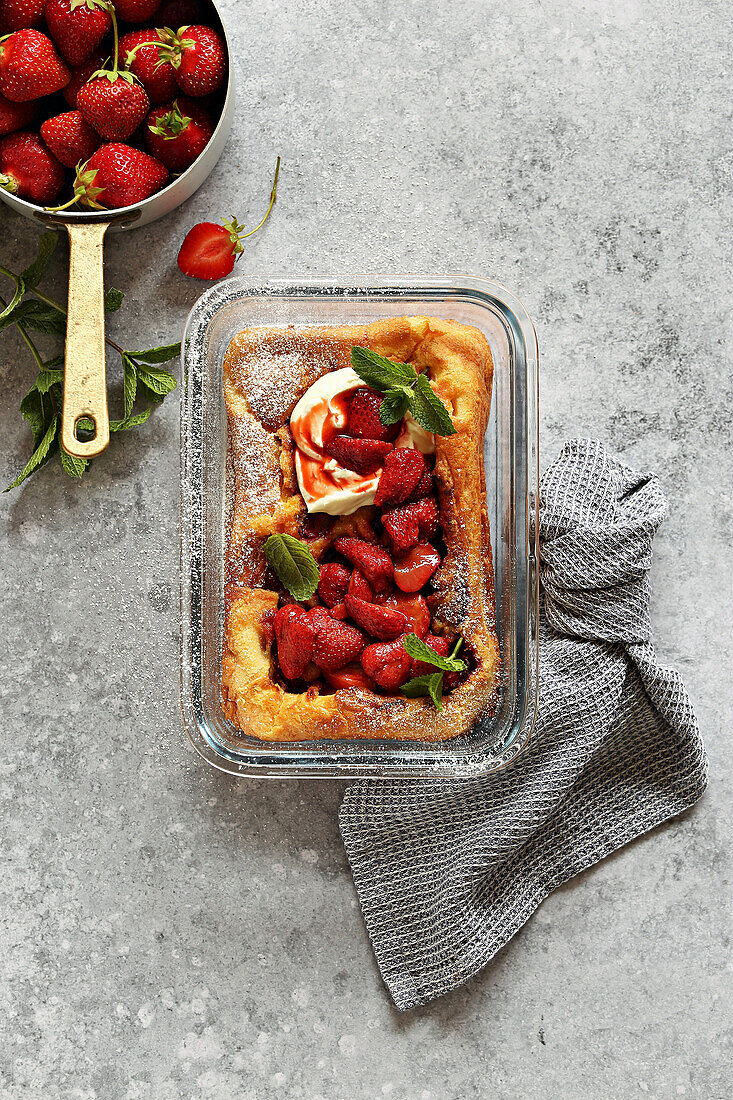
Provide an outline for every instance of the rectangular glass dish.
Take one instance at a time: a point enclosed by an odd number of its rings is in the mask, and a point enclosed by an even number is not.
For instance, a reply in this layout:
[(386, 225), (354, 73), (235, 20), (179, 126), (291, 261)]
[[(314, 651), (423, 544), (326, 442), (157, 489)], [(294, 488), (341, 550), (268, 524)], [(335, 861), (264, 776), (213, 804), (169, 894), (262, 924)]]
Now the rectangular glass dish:
[[(189, 315), (183, 339), (183, 390), (181, 404), (181, 614), (180, 683), (183, 723), (194, 748), (212, 765), (231, 774), (254, 777), (468, 777), (504, 768), (527, 744), (533, 732), (537, 706), (537, 659), (538, 351), (534, 325), (519, 301), (499, 284), (478, 278), (429, 276), (335, 276), (264, 280), (246, 277), (229, 279), (204, 293)], [(306, 742), (263, 742), (244, 734), (223, 716), (220, 692), (227, 512), (230, 480), (227, 469), (227, 420), (223, 395), (222, 362), (231, 337), (247, 327), (280, 325), (355, 324), (404, 315), (438, 316), (476, 327), (489, 340), (494, 362), (494, 386), (490, 419), (484, 445), (488, 510), (494, 559), (497, 628), (502, 660), (500, 703), (493, 720), (450, 741), (323, 740)]]

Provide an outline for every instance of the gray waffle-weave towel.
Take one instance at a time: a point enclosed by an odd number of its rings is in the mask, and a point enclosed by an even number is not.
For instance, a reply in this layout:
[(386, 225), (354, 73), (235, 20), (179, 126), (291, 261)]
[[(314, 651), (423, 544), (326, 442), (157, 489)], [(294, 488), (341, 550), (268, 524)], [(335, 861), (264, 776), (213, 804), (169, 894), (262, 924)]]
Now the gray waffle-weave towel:
[(658, 664), (651, 638), (648, 577), (653, 539), (667, 507), (657, 477), (638, 473), (610, 457), (600, 442), (570, 441), (542, 478), (540, 493), (541, 582), (539, 719), (531, 746), (503, 771), (474, 781), (360, 781), (349, 787), (341, 807), (340, 826), (369, 935), (385, 982), (398, 1009), (408, 1009), (450, 991), (474, 975), (508, 942), (552, 890), (637, 836), (689, 808), (705, 790), (706, 756), (689, 698), (678, 675)]

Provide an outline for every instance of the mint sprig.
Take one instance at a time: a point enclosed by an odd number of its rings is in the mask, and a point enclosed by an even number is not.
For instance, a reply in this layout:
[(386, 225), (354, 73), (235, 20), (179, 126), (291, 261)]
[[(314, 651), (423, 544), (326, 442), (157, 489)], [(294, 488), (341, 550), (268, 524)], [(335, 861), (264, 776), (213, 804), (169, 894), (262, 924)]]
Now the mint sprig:
[(305, 543), (287, 534), (279, 533), (269, 536), (264, 545), (265, 558), (284, 586), (297, 601), (308, 600), (315, 592), (319, 581), (319, 567)]
[(351, 351), (352, 368), (366, 384), (385, 395), (379, 411), (380, 420), (386, 425), (398, 422), (408, 410), (420, 426), (427, 431), (443, 436), (449, 436), (455, 433), (456, 429), (444, 404), (433, 390), (425, 374), (420, 374), (408, 363), (394, 362), (366, 347), (356, 346)]
[[(57, 454), (67, 475), (79, 480), (89, 466), (89, 461), (68, 456), (60, 446), (61, 413), (63, 399), (63, 355), (56, 355), (45, 361), (30, 333), (39, 333), (44, 336), (65, 337), (67, 319), (65, 307), (37, 289), (57, 244), (57, 233), (48, 232), (41, 235), (36, 259), (19, 275), (0, 265), (0, 274), (14, 282), (14, 292), (8, 304), (0, 296), (0, 332), (14, 326), (31, 353), (38, 371), (34, 384), (21, 401), (20, 410), (33, 432), (33, 452), (25, 467), (5, 491), (15, 488)], [(136, 428), (147, 421), (155, 405), (177, 386), (176, 378), (160, 365), (180, 355), (180, 343), (175, 343), (142, 351), (128, 351), (107, 337), (106, 344), (119, 354), (123, 369), (123, 417), (110, 420), (110, 431), (115, 432)], [(124, 298), (122, 291), (109, 287), (104, 298), (105, 313), (119, 310)], [(78, 426), (83, 430), (94, 430), (92, 421), (81, 419)], [(134, 411), (135, 403), (147, 405)]]
[(449, 657), (443, 657), (413, 633), (403, 639), (403, 647), (411, 657), (433, 666), (441, 671), (425, 674), (412, 678), (401, 687), (401, 691), (409, 698), (429, 696), (439, 713), (443, 708), (442, 701), (444, 672), (462, 672), (467, 668), (466, 662), (456, 656), (462, 644), (463, 639), (459, 638)]

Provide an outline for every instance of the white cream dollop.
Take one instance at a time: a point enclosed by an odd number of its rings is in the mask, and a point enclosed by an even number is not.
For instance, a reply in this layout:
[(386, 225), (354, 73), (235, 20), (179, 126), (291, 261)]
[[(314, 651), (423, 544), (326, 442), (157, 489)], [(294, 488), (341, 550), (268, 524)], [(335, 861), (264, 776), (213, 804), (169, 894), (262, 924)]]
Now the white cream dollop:
[[(343, 368), (323, 375), (312, 384), (296, 405), (291, 415), (290, 426), (296, 446), (295, 463), (298, 483), (309, 513), (321, 512), (333, 515), (346, 515), (373, 503), (382, 469), (370, 475), (362, 475), (342, 467), (323, 451), (324, 429), (328, 422), (330, 436), (346, 428), (348, 394), (365, 384), (352, 368)], [(395, 448), (405, 447), (414, 448), (427, 455), (435, 452), (435, 436), (421, 428), (408, 412), (404, 418), (402, 429), (394, 444)]]

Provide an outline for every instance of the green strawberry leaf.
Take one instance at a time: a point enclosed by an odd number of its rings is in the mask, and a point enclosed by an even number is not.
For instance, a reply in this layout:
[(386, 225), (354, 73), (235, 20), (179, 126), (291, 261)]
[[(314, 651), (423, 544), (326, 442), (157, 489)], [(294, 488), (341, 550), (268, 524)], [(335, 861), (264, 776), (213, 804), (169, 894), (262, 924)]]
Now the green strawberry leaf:
[(444, 404), (431, 387), (428, 378), (422, 373), (418, 377), (410, 398), (410, 412), (421, 427), (430, 432), (443, 436), (449, 436), (456, 433), (456, 429)]
[(415, 634), (411, 632), (403, 641), (403, 647), (411, 657), (429, 664), (444, 671), (459, 672), (464, 671), (467, 667), (466, 662), (454, 656), (458, 648), (458, 644), (454, 650), (454, 654), (448, 657), (443, 657), (423, 641)]
[(408, 681), (399, 689), (409, 698), (424, 696), (430, 696), (436, 708), (439, 712), (443, 710), (442, 697), (443, 672), (436, 673), (419, 676)]
[(44, 274), (50, 258), (54, 251), (58, 242), (58, 234), (52, 230), (42, 234), (39, 240), (37, 255), (34, 261), (22, 272), (20, 277), (27, 289), (32, 289), (37, 286)]
[(305, 600), (311, 597), (316, 590), (319, 578), (319, 567), (307, 546), (299, 540), (287, 534), (278, 533), (269, 536), (264, 545), (264, 551), (266, 559), (279, 578), (281, 582), (296, 600)]
[(29, 461), (15, 480), (2, 491), (7, 492), (17, 487), (29, 476), (49, 459), (52, 447), (56, 440), (56, 435), (59, 423), (59, 417), (54, 415), (41, 441), (37, 445)]
[(384, 392), (404, 386), (410, 386), (414, 384), (418, 374), (411, 365), (406, 363), (393, 362), (385, 357), (365, 347), (356, 346), (351, 349), (351, 364), (353, 369), (366, 384), (377, 390)]

